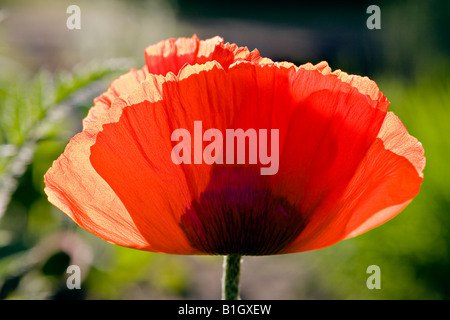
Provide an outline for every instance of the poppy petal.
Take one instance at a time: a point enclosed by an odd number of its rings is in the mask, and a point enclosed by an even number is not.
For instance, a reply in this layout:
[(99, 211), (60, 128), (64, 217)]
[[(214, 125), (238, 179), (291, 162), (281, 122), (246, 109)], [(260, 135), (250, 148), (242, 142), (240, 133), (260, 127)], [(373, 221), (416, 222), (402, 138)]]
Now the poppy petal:
[[(415, 138), (409, 135), (405, 127), (394, 113), (388, 112), (377, 140), (369, 151), (364, 164), (382, 163), (385, 171), (382, 176), (376, 174), (381, 169), (370, 171), (362, 166), (360, 171), (366, 174), (360, 174), (359, 180), (368, 178), (369, 174), (378, 179), (371, 181), (372, 186), (366, 186), (367, 190), (361, 197), (355, 211), (346, 226), (347, 237), (353, 237), (369, 230), (391, 219), (405, 207), (419, 192), (423, 177), (423, 170), (425, 166), (424, 150), (421, 143)], [(348, 188), (356, 189), (355, 185)]]
[(83, 129), (86, 129), (91, 123), (95, 123), (99, 118), (109, 110), (114, 100), (122, 95), (127, 95), (131, 92), (143, 81), (144, 81), (148, 73), (145, 67), (139, 70), (132, 69), (127, 73), (121, 76), (117, 79), (112, 82), (107, 91), (102, 94), (98, 97), (94, 99), (94, 106), (90, 108), (87, 116), (83, 120)]
[[(142, 234), (127, 210), (116, 194), (111, 188), (94, 169), (89, 159), (91, 154), (91, 148), (95, 143), (105, 124), (118, 121), (122, 113), (122, 109), (126, 107), (125, 98), (132, 100), (147, 99), (146, 102), (157, 100), (161, 98), (160, 87), (164, 77), (151, 75), (148, 80), (136, 88), (134, 94), (125, 95), (121, 98), (116, 98), (110, 108), (70, 141), (64, 153), (54, 163), (45, 176), (46, 192), (51, 202), (63, 211), (82, 227), (102, 238), (115, 244), (149, 251), (192, 254), (196, 251), (188, 245), (181, 234), (178, 243), (170, 232), (165, 232), (166, 228), (170, 230), (170, 225), (146, 226), (147, 234)], [(116, 158), (109, 156), (102, 165), (106, 165)], [(162, 229), (165, 235), (159, 238)], [(157, 241), (153, 241), (155, 237), (159, 237)], [(175, 233), (180, 229), (175, 228)], [(111, 100), (105, 100), (108, 104)]]
[(108, 185), (95, 171), (89, 161), (90, 147), (96, 139), (84, 133), (80, 133), (73, 138), (65, 149), (64, 154), (59, 157), (45, 175), (44, 179), (46, 186), (44, 190), (50, 202), (60, 209), (78, 224), (87, 230), (107, 241), (124, 246), (142, 249), (153, 249), (139, 232), (126, 210), (113, 191)]
[[(91, 148), (90, 160), (93, 167), (109, 185), (127, 209), (140, 232), (158, 251), (169, 253), (191, 254), (196, 253), (189, 244), (183, 231), (179, 226), (181, 215), (192, 200), (208, 182), (210, 165), (196, 165), (188, 168), (174, 164), (171, 159), (172, 142), (171, 137), (174, 127), (191, 128), (194, 120), (208, 115), (200, 102), (207, 96), (202, 97), (192, 92), (192, 88), (202, 88), (200, 92), (207, 93), (206, 89), (214, 84), (205, 82), (201, 74), (208, 72), (214, 80), (214, 73), (224, 71), (215, 61), (204, 65), (188, 66), (177, 76), (170, 74), (165, 78), (151, 75), (129, 97), (120, 99), (127, 103), (121, 107), (118, 103), (111, 108), (109, 122), (104, 122), (102, 131), (97, 134), (96, 142)], [(153, 101), (155, 95), (160, 95), (168, 100), (162, 101)], [(204, 120), (204, 125), (208, 126), (208, 121)]]
[(375, 103), (369, 97), (347, 83), (342, 81), (332, 74), (324, 75), (318, 70), (300, 68), (296, 74), (297, 78), (293, 83), (290, 94), (297, 102), (295, 110), (288, 114), (285, 105), (280, 113), (287, 114), (285, 140), (280, 147), (280, 171), (273, 179), (275, 189), (278, 195), (284, 195), (292, 203), (298, 204), (301, 211), (309, 217), (308, 219), (320, 221), (322, 218), (319, 209), (330, 205), (339, 199), (371, 144), (376, 138), (385, 116), (384, 106)]
[(285, 252), (295, 252), (318, 249), (331, 245), (343, 239), (353, 237), (369, 230), (389, 220), (405, 208), (418, 193), (423, 179), (422, 171), (425, 165), (425, 161), (423, 147), (417, 139), (409, 135), (404, 126), (394, 113), (388, 112), (376, 140), (372, 144), (349, 184), (341, 200), (335, 204), (335, 209), (328, 209), (328, 218), (316, 224), (316, 229), (306, 230)]
[(145, 51), (145, 59), (148, 70), (151, 74), (165, 75), (169, 72), (177, 74), (185, 64), (203, 64), (209, 61), (216, 61), (225, 69), (234, 62), (241, 60), (257, 63), (272, 63), (270, 59), (261, 57), (257, 49), (251, 52), (245, 47), (239, 47), (235, 44), (225, 43), (223, 39), (217, 36), (213, 38), (205, 40), (201, 40), (195, 35), (190, 38), (173, 38), (162, 41), (154, 45), (147, 47)]

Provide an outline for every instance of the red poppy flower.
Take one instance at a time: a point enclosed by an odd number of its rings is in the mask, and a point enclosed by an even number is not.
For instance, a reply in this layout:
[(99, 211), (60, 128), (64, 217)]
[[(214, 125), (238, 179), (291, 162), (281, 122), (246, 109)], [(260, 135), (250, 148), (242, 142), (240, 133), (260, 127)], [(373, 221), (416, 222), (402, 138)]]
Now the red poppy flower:
[[(233, 44), (226, 44), (218, 37), (204, 41), (195, 37), (167, 40), (145, 49), (146, 65), (140, 70), (132, 70), (112, 83), (109, 89), (97, 99), (84, 122), (84, 130), (75, 136), (45, 176), (46, 192), (50, 201), (85, 229), (110, 242), (120, 245), (150, 251), (177, 254), (217, 254), (260, 255), (290, 253), (322, 248), (372, 229), (395, 216), (418, 194), (423, 177), (422, 173), (425, 163), (422, 145), (409, 134), (399, 119), (387, 110), (389, 102), (372, 80), (338, 71), (332, 72), (325, 62), (314, 65), (308, 64), (298, 67), (290, 63), (277, 63)], [(268, 164), (260, 158), (250, 164), (251, 150), (247, 143), (244, 163), (226, 161), (209, 163), (200, 157), (212, 140), (204, 139), (183, 152), (194, 159), (191, 163), (175, 163), (172, 154), (177, 142), (173, 138), (174, 131), (181, 128), (195, 137), (196, 133), (205, 138), (205, 132), (224, 132), (231, 129), (262, 134), (263, 130), (278, 130), (278, 164), (273, 174), (260, 174)], [(265, 147), (273, 153), (274, 140), (266, 137), (267, 146), (257, 145), (258, 155)], [(231, 159), (236, 160), (240, 151), (234, 147)], [(220, 144), (217, 140), (222, 152), (228, 151), (225, 141)], [(214, 158), (219, 159), (221, 154), (216, 151)]]

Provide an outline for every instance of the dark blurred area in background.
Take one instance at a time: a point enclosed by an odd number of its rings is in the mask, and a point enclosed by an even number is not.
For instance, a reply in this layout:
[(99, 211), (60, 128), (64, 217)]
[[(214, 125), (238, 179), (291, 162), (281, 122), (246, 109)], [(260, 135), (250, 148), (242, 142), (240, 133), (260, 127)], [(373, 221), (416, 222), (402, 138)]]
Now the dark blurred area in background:
[[(93, 98), (106, 90), (111, 80), (131, 68), (141, 68), (144, 63), (143, 52), (146, 46), (167, 38), (197, 35), (201, 40), (219, 35), (227, 42), (258, 49), (262, 55), (277, 61), (289, 61), (299, 64), (327, 61), (332, 68), (373, 78), (391, 102), (391, 108), (402, 120), (411, 134), (423, 142), (427, 164), (422, 192), (400, 215), (385, 225), (366, 234), (323, 250), (292, 255), (244, 258), (242, 279), (242, 299), (450, 299), (450, 197), (448, 159), (450, 155), (448, 131), (450, 118), (450, 53), (449, 22), (450, 2), (446, 0), (420, 1), (318, 1), (307, 3), (288, 1), (260, 2), (226, 1), (221, 2), (173, 0), (167, 1), (58, 1), (54, 0), (24, 1), (1, 0), (0, 6), (0, 299), (220, 299), (221, 257), (189, 257), (154, 254), (113, 246), (81, 229), (48, 202), (43, 190), (43, 175), (63, 150), (69, 139), (81, 129), (81, 119), (85, 116)], [(379, 264), (382, 274), (382, 290), (368, 290), (366, 267)], [(67, 6), (77, 4), (81, 10), (81, 30), (69, 30), (66, 26)], [(80, 266), (82, 274), (81, 289), (67, 289), (67, 267), (72, 264)], [(381, 9), (381, 29), (368, 29), (366, 23), (371, 14), (366, 10), (373, 3)], [(53, 106), (66, 103), (65, 115), (52, 121)], [(78, 94), (80, 88), (90, 89)]]
[(201, 30), (200, 34), (207, 37), (219, 33), (231, 42), (244, 43), (250, 47), (258, 48), (263, 54), (279, 61), (286, 60), (301, 64), (308, 61), (315, 62), (326, 60), (332, 65), (352, 73), (368, 75), (387, 70), (410, 77), (416, 69), (435, 63), (428, 58), (437, 54), (449, 56), (448, 21), (450, 6), (448, 1), (379, 1), (381, 12), (381, 30), (366, 29), (366, 22), (370, 15), (366, 11), (369, 6), (378, 2), (370, 1), (323, 1), (309, 2), (277, 1), (270, 4), (253, 2), (229, 1), (219, 6), (212, 5), (209, 1), (191, 1), (179, 0), (177, 4), (179, 18)]

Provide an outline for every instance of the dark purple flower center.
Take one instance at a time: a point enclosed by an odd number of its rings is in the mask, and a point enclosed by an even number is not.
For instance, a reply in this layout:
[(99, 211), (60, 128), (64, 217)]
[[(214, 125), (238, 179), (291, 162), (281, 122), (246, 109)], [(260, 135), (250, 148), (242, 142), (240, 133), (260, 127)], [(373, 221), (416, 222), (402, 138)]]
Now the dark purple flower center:
[(274, 196), (269, 188), (265, 187), (259, 172), (254, 171), (244, 167), (216, 166), (210, 184), (198, 199), (194, 200), (181, 218), (181, 226), (192, 246), (209, 254), (226, 255), (230, 254), (249, 255), (268, 255), (277, 254), (299, 236), (305, 225), (306, 221), (301, 212), (284, 198)]

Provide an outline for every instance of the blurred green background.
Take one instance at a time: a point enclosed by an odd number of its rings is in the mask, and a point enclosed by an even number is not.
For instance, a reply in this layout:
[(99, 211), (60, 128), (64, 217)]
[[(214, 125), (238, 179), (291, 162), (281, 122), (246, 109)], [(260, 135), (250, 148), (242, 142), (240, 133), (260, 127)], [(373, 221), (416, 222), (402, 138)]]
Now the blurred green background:
[[(209, 1), (45, 1), (4, 1), (0, 2), (0, 299), (220, 299), (222, 257), (177, 256), (148, 253), (112, 245), (83, 230), (48, 202), (43, 190), (43, 175), (60, 154), (71, 137), (81, 130), (81, 122), (94, 98), (107, 88), (111, 80), (133, 67), (140, 68), (144, 63), (143, 49), (147, 46), (169, 37), (190, 36), (195, 32), (202, 40), (219, 34), (228, 42), (259, 49), (262, 55), (278, 61), (287, 60), (300, 64), (327, 60), (332, 68), (368, 76), (376, 82), (391, 102), (390, 110), (397, 114), (411, 133), (423, 143), (427, 160), (421, 192), (402, 213), (384, 225), (365, 234), (322, 250), (290, 255), (244, 258), (241, 280), (241, 298), (246, 299), (450, 299), (450, 197), (448, 160), (450, 155), (450, 72), (448, 27), (450, 1), (377, 1), (381, 11), (381, 30), (369, 30), (366, 26), (368, 2), (316, 1), (312, 5), (278, 0), (273, 4), (231, 1), (214, 4)], [(67, 7), (75, 3), (81, 8), (81, 30), (66, 29)], [(66, 269), (71, 264), (80, 265), (82, 278), (81, 289), (68, 290)], [(381, 270), (381, 290), (368, 290), (366, 268), (377, 264)]]

